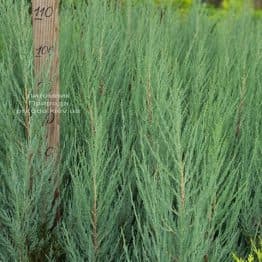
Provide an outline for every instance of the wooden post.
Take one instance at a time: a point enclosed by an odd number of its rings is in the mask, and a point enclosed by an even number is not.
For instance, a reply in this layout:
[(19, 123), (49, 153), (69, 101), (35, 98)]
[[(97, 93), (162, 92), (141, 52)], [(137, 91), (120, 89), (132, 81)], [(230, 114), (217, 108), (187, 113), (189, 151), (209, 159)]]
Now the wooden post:
[[(59, 150), (60, 136), (60, 125), (59, 102), (59, 56), (58, 52), (59, 32), (59, 0), (32, 0), (33, 39), (34, 43), (34, 71), (36, 82), (35, 90), (37, 95), (43, 85), (50, 87), (47, 96), (47, 112), (48, 112), (45, 123), (46, 127), (46, 142), (45, 155), (46, 159), (57, 163)], [(52, 229), (57, 225), (61, 218), (61, 212), (59, 206), (56, 211), (56, 215)], [(60, 195), (58, 186), (55, 190), (54, 199), (52, 205), (54, 206)], [(58, 176), (58, 172), (56, 169), (54, 176)]]
[(59, 114), (59, 60), (58, 49), (59, 27), (59, 0), (32, 0), (33, 37), (34, 39), (34, 70), (36, 82), (36, 92), (38, 93), (42, 85), (46, 84), (50, 86), (49, 93), (47, 96), (48, 112), (46, 120), (47, 136), (46, 134), (47, 143), (47, 147), (45, 151), (46, 158), (51, 158), (56, 159), (58, 155), (60, 135), (59, 124), (60, 119)]

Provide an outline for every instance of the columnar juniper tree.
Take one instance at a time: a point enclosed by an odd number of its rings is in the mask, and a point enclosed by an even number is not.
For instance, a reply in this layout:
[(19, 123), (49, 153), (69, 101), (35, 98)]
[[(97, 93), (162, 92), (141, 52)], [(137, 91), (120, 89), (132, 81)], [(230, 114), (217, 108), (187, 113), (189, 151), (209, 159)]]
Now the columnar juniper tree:
[[(55, 226), (55, 210), (53, 206), (53, 195), (56, 188), (51, 165), (47, 167), (39, 152), (44, 134), (40, 117), (33, 113), (30, 120), (30, 139), (26, 138), (25, 103), (25, 89), (29, 94), (34, 87), (31, 20), (26, 11), (28, 4), (23, 0), (13, 5), (6, 1), (0, 0), (1, 15), (0, 20), (1, 44), (0, 78), (1, 82), (0, 97), (0, 261), (134, 261), (231, 261), (233, 251), (242, 257), (249, 252), (249, 241), (258, 239), (261, 234), (261, 169), (262, 127), (261, 48), (261, 21), (253, 18), (248, 12), (239, 16), (227, 15), (219, 21), (209, 17), (206, 11), (195, 5), (186, 16), (167, 8), (160, 24), (159, 10), (151, 5), (127, 5), (117, 9), (101, 1), (94, 1), (84, 8), (76, 6), (75, 11), (61, 5), (60, 67), (62, 92), (68, 95), (68, 110), (61, 114), (61, 149), (60, 174), (63, 178), (61, 201), (63, 212), (62, 221)], [(30, 169), (35, 179), (30, 191)], [(28, 152), (32, 153), (31, 165), (28, 160)]]

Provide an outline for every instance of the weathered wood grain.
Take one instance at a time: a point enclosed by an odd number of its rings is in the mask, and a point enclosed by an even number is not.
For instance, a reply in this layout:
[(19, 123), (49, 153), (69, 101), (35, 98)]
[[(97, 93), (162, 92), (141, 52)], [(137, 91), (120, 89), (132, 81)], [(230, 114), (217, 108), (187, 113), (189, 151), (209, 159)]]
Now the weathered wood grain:
[(59, 121), (60, 123), (59, 108), (59, 56), (58, 52), (59, 28), (59, 0), (32, 0), (33, 37), (34, 39), (34, 70), (36, 82), (36, 92), (39, 92), (43, 84), (49, 85), (48, 104), (48, 114), (46, 118), (47, 138), (47, 147), (45, 153), (47, 158), (52, 157), (56, 158), (59, 150), (60, 134), (60, 128)]

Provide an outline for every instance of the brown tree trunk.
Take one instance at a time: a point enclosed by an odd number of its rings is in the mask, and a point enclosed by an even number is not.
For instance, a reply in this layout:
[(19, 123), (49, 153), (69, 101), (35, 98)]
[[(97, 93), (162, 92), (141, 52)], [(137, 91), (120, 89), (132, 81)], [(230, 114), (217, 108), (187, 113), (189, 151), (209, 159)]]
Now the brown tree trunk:
[(210, 4), (215, 6), (216, 7), (220, 7), (222, 4), (223, 0), (203, 0), (204, 3)]
[(255, 9), (262, 9), (262, 0), (254, 0), (254, 5)]

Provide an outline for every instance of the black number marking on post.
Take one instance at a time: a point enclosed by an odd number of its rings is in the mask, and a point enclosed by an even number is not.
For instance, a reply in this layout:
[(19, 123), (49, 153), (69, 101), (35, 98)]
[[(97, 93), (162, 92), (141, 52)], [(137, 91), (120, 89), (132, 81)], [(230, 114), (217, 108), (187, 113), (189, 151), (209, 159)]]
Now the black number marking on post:
[(43, 45), (38, 48), (36, 48), (36, 57), (41, 57), (45, 55), (50, 54), (53, 49), (52, 45), (50, 48), (48, 45)]
[(49, 85), (53, 84), (53, 83), (55, 80), (56, 79), (48, 81), (47, 80), (43, 81), (43, 80), (37, 82), (37, 87), (39, 87), (43, 85)]
[(47, 157), (51, 156), (54, 152), (54, 149), (56, 148), (52, 147), (48, 147), (45, 152), (45, 156)]
[(39, 81), (37, 84), (37, 87), (40, 87), (44, 82), (43, 81)]
[(43, 20), (43, 18), (49, 18), (53, 15), (53, 11), (54, 11), (52, 6), (46, 7), (40, 7), (40, 6), (34, 10), (35, 16), (34, 20)]
[(47, 114), (46, 119), (46, 124), (50, 124), (54, 122), (55, 118), (55, 113), (53, 112), (51, 112)]

